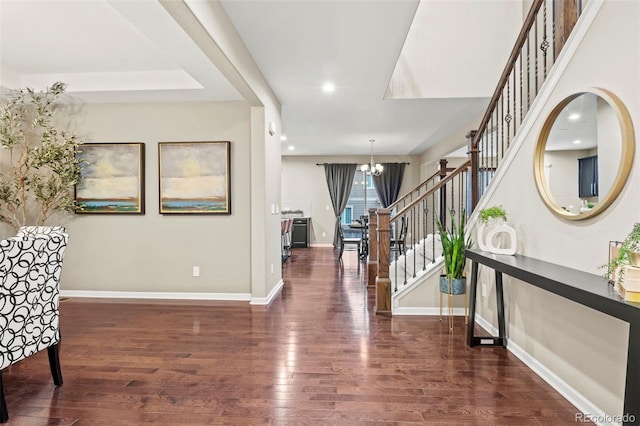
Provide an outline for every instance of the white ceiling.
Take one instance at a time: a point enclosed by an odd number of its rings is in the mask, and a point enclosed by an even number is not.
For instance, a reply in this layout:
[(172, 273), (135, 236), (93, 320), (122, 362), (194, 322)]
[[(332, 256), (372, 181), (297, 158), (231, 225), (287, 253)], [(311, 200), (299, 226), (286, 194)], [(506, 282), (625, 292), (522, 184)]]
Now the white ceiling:
[[(418, 0), (334, 1), (221, 0), (222, 5), (267, 81), (282, 104), (282, 131), (289, 139), (283, 143), (283, 155), (338, 155), (369, 154), (369, 139), (375, 139), (375, 154), (418, 154), (482, 113), (490, 94), (431, 99), (384, 99), (390, 80), (419, 4)], [(68, 83), (68, 95), (81, 102), (236, 101), (243, 98), (156, 0), (119, 1), (115, 0), (29, 0), (0, 0), (0, 82), (3, 90), (28, 86), (41, 89), (57, 80)], [(336, 85), (334, 93), (324, 93), (320, 88), (328, 80)], [(442, 8), (442, 0), (425, 0), (420, 7), (438, 3)], [(504, 65), (508, 49), (498, 61)], [(502, 66), (490, 83), (495, 85)], [(196, 15), (194, 4), (204, 0), (189, 0)], [(295, 151), (287, 151), (288, 144), (296, 147)], [(452, 25), (451, 31), (460, 31)]]
[(584, 93), (578, 96), (563, 108), (555, 120), (552, 126), (547, 140), (546, 149), (548, 151), (584, 150), (596, 148), (598, 140), (597, 135), (597, 117), (598, 113), (597, 106), (597, 95), (590, 93)]

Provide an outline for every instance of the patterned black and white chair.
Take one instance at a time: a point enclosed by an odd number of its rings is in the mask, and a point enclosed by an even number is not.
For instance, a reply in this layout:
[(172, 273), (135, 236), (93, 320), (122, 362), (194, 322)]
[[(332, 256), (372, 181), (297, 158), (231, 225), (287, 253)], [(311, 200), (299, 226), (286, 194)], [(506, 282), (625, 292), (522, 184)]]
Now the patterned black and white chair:
[(59, 226), (24, 226), (19, 229), (17, 236), (27, 236), (48, 235), (52, 233), (61, 233), (65, 235), (66, 231), (65, 227)]
[(60, 341), (59, 318), (59, 285), (62, 262), (68, 239), (66, 233), (54, 232), (47, 235), (41, 234), (27, 237), (19, 236), (0, 241), (0, 421), (4, 422), (9, 418), (2, 383), (2, 370), (44, 349), (48, 350), (49, 363), (55, 385), (59, 386), (63, 383), (60, 366), (58, 345)]

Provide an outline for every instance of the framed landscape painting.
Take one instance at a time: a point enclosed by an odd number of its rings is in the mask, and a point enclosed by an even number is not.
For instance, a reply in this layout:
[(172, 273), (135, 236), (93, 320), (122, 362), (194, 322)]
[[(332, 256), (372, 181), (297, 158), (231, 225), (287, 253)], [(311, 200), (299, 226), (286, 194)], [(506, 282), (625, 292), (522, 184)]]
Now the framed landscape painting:
[(159, 197), (161, 214), (231, 214), (230, 179), (230, 141), (221, 142), (159, 142)]
[(85, 143), (80, 146), (81, 174), (80, 182), (76, 185), (75, 196), (77, 207), (76, 213), (87, 214), (144, 214), (144, 143)]

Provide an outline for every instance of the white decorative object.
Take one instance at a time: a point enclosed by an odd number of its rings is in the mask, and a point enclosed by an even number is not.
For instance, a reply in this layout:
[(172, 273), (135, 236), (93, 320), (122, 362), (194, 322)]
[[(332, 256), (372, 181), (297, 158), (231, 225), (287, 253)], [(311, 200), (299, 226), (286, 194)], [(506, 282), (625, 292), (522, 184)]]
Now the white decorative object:
[[(495, 254), (512, 255), (516, 254), (517, 242), (517, 238), (515, 229), (502, 220), (494, 220), (489, 221), (487, 224), (480, 222), (477, 232), (477, 240), (481, 250), (490, 252)], [(507, 238), (504, 237), (506, 234)]]

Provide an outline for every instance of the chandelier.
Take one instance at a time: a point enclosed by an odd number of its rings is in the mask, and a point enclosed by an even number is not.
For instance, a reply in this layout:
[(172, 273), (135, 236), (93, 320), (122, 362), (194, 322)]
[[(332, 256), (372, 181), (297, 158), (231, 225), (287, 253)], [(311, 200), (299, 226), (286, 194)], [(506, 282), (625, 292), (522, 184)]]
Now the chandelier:
[(374, 162), (373, 155), (373, 144), (375, 141), (375, 139), (370, 139), (371, 147), (371, 155), (369, 164), (363, 164), (360, 168), (363, 173), (370, 172), (374, 176), (378, 176), (382, 173), (384, 168), (382, 164)]

